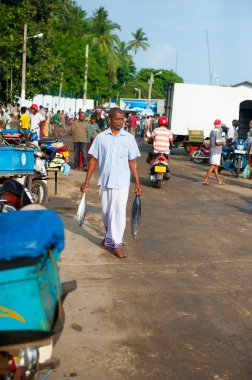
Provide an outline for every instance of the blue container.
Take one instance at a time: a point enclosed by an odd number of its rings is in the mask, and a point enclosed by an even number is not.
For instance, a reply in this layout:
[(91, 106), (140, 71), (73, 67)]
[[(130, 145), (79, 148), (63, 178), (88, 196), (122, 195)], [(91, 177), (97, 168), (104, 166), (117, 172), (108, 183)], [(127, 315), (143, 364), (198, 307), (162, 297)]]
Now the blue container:
[(0, 147), (0, 174), (30, 174), (34, 173), (34, 149), (26, 149), (11, 147)]
[(58, 303), (62, 294), (62, 290), (59, 276), (57, 263), (60, 253), (64, 247), (64, 227), (62, 222), (56, 213), (50, 210), (33, 210), (31, 211), (18, 211), (10, 213), (0, 213), (0, 239), (1, 243), (0, 252), (0, 331), (34, 330), (45, 331), (50, 331), (53, 324)]
[(62, 294), (62, 290), (57, 265), (59, 254), (57, 250), (52, 250), (52, 257), (49, 255), (35, 259), (36, 263), (22, 267), (0, 270), (0, 331), (34, 330), (47, 331), (51, 330), (55, 317), (59, 298)]

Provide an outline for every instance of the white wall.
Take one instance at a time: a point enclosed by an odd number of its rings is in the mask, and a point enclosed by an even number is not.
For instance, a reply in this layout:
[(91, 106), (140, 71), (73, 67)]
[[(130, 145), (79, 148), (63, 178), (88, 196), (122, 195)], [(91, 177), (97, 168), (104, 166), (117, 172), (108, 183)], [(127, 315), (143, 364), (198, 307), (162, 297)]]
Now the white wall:
[(49, 110), (54, 109), (54, 112), (57, 112), (57, 110), (64, 110), (66, 114), (69, 110), (71, 107), (72, 112), (77, 112), (80, 108), (84, 110), (90, 109), (94, 109), (94, 100), (92, 99), (87, 99), (86, 104), (86, 105), (83, 109), (82, 104), (83, 100), (81, 99), (64, 98), (64, 97), (59, 98), (58, 96), (52, 97), (54, 96), (48, 95), (43, 95), (39, 94), (41, 95), (37, 95), (31, 100), (25, 100), (25, 101), (24, 105), (29, 108), (33, 102), (39, 106), (42, 105), (49, 108)]
[(210, 131), (213, 127), (213, 123), (215, 119), (220, 119), (227, 127), (231, 125), (233, 119), (239, 119), (239, 108), (242, 101), (252, 99), (252, 89), (243, 87), (227, 87), (202, 85), (182, 84), (175, 84), (173, 102), (171, 126), (172, 131), (176, 134), (187, 135), (189, 130), (205, 130), (205, 137), (209, 136)]

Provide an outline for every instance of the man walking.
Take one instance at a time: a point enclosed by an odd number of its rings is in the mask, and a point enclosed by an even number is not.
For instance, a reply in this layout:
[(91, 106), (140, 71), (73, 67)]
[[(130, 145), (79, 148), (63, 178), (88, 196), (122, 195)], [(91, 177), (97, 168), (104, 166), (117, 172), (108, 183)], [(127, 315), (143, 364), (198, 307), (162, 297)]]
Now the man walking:
[(207, 172), (203, 182), (204, 185), (210, 185), (209, 180), (209, 178), (214, 171), (214, 173), (217, 179), (219, 185), (224, 185), (224, 183), (220, 178), (218, 170), (218, 167), (220, 164), (222, 150), (222, 146), (227, 144), (226, 143), (222, 138), (221, 121), (217, 119), (214, 123), (214, 129), (211, 131), (210, 136), (210, 165), (211, 165)]
[(109, 116), (110, 128), (100, 133), (95, 139), (89, 151), (91, 157), (89, 163), (85, 182), (81, 185), (81, 191), (85, 192), (88, 188), (91, 177), (95, 169), (97, 162), (99, 162), (99, 179), (98, 184), (100, 187), (100, 194), (102, 206), (102, 213), (106, 234), (105, 238), (102, 244), (106, 247), (112, 250), (113, 254), (120, 258), (128, 257), (121, 250), (126, 221), (126, 211), (130, 182), (130, 171), (134, 178), (136, 186), (135, 191), (138, 196), (141, 196), (142, 191), (140, 185), (137, 162), (137, 158), (141, 156), (134, 137), (122, 128), (124, 121), (124, 112), (119, 108), (111, 108)]
[(72, 129), (71, 129), (74, 148), (74, 169), (78, 169), (79, 167), (79, 157), (81, 153), (82, 157), (83, 167), (85, 171), (87, 168), (87, 146), (88, 128), (87, 124), (85, 121), (85, 114), (83, 111), (79, 111), (79, 119), (74, 121), (72, 125)]

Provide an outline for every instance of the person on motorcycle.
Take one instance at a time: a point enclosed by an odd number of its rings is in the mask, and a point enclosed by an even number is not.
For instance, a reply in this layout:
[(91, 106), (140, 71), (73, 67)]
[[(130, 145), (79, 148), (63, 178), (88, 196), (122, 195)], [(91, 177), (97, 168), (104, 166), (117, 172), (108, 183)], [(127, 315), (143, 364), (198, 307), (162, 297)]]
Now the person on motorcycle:
[(218, 167), (220, 164), (222, 150), (222, 146), (227, 144), (226, 143), (222, 137), (221, 121), (217, 118), (214, 122), (214, 130), (213, 128), (210, 134), (210, 165), (211, 165), (207, 172), (203, 182), (204, 185), (210, 185), (209, 181), (209, 177), (210, 177), (212, 173), (214, 173), (217, 179), (219, 185), (224, 185), (224, 183), (220, 178), (218, 170)]
[(150, 163), (151, 160), (155, 154), (160, 153), (169, 155), (170, 153), (170, 148), (173, 144), (173, 136), (172, 132), (168, 129), (168, 118), (164, 116), (163, 116), (158, 119), (158, 127), (154, 129), (150, 138), (148, 142), (149, 144), (153, 144), (153, 151), (149, 153), (149, 156), (147, 160)]

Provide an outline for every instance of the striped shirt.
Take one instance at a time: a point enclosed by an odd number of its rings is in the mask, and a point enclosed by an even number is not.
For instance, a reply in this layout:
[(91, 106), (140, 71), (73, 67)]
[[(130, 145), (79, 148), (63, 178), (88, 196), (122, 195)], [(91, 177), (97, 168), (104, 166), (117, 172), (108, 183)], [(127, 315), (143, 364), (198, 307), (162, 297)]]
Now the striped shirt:
[(165, 127), (164, 125), (153, 130), (151, 138), (152, 137), (154, 141), (153, 144), (155, 153), (170, 153), (170, 142), (174, 141), (173, 140), (173, 136), (172, 132)]

